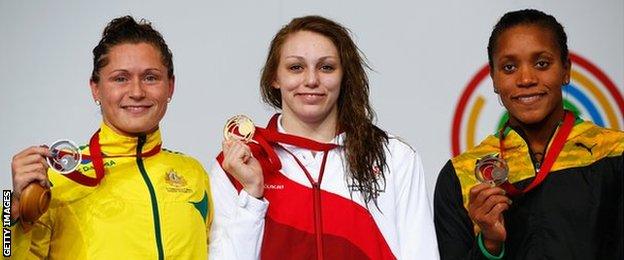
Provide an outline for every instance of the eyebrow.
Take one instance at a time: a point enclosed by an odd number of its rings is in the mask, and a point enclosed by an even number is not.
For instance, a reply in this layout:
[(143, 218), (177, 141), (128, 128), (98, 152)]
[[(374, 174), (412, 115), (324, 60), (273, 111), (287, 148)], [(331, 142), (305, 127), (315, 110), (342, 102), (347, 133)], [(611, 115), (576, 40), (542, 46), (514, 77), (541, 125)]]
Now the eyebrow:
[[(148, 68), (144, 70), (141, 73), (147, 72), (154, 71), (160, 72), (161, 70), (157, 68)], [(129, 70), (125, 69), (115, 69), (117, 70), (113, 70), (109, 73), (123, 72), (126, 73), (130, 72)]]
[[(291, 55), (284, 57), (285, 59), (288, 58), (294, 58), (299, 60), (303, 60), (305, 59), (301, 56), (294, 55)], [(321, 61), (323, 61), (327, 59), (334, 58), (338, 58), (335, 56), (327, 55), (329, 56), (324, 56), (319, 58), (318, 60)]]
[[(539, 51), (531, 53), (530, 55), (533, 57), (535, 57), (545, 55), (556, 56), (556, 54), (548, 51), (546, 50), (542, 50), (544, 51)], [(500, 56), (499, 60), (506, 58), (510, 58), (517, 57), (518, 55), (514, 53), (510, 54)]]

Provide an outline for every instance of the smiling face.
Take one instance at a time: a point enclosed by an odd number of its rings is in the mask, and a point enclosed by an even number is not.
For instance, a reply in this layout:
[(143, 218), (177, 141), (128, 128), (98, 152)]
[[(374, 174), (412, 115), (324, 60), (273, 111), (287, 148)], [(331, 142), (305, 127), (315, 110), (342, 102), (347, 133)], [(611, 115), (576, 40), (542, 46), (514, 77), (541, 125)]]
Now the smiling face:
[(93, 81), (90, 82), (93, 98), (101, 103), (101, 107), (104, 123), (118, 133), (123, 135), (134, 136), (143, 133), (148, 133), (156, 130), (166, 111), (168, 99), (172, 96), (174, 88), (174, 79), (168, 76), (167, 68), (162, 62), (160, 52), (149, 43), (125, 43), (111, 47), (107, 55), (108, 63), (99, 70), (100, 79), (97, 83)]
[(275, 80), (272, 85), (280, 90), (282, 101), (282, 110), (284, 117), (296, 119), (301, 122), (314, 124), (330, 119), (334, 120), (338, 117), (337, 101), (340, 93), (343, 71), (337, 48), (329, 38), (317, 33), (306, 31), (300, 31), (290, 34), (281, 48), (280, 57)]
[(521, 24), (507, 29), (500, 35), (493, 53), (493, 66), (491, 74), (495, 89), (499, 95), (504, 105), (510, 114), (510, 123), (514, 124), (533, 125), (555, 120), (560, 120), (563, 114), (562, 95), (562, 86), (570, 82), (570, 63), (561, 61), (561, 54), (552, 32), (539, 26)]

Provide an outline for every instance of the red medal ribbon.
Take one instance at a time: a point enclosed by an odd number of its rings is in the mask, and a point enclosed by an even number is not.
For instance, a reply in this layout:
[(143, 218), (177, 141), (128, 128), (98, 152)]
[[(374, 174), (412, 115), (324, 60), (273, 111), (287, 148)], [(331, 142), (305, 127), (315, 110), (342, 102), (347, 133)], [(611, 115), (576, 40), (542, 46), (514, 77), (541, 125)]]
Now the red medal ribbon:
[[(288, 144), (315, 151), (326, 152), (339, 146), (335, 144), (321, 143), (301, 137), (278, 132), (277, 121), (279, 114), (275, 114), (269, 122), (266, 128), (256, 127), (253, 140), (258, 143), (251, 142), (247, 143), (251, 150), (254, 157), (258, 159), (264, 172), (270, 173), (279, 171), (281, 168), (281, 162), (278, 157), (272, 146), (281, 143)], [(217, 157), (222, 159), (222, 153)]]
[[(575, 117), (573, 113), (567, 110), (566, 109), (562, 126), (559, 129), (543, 161), (543, 162), (534, 179), (525, 189), (521, 190), (518, 189), (512, 184), (507, 181), (500, 186), (511, 196), (516, 196), (530, 191), (542, 183), (548, 175), (563, 147), (574, 125)], [(503, 129), (500, 134), (500, 156), (504, 161), (504, 138)]]
[[(83, 156), (83, 159), (91, 159), (96, 174), (95, 178), (87, 176), (76, 170), (67, 174), (62, 175), (80, 184), (91, 187), (97, 186), (105, 175), (105, 171), (103, 159), (104, 157), (102, 153), (101, 148), (99, 141), (99, 136), (100, 130), (98, 129), (91, 138), (89, 144), (90, 155)], [(162, 144), (158, 144), (153, 148), (149, 151), (141, 154), (142, 159), (143, 158), (152, 156), (158, 153), (161, 149)], [(106, 158), (123, 157), (121, 156), (106, 156)]]

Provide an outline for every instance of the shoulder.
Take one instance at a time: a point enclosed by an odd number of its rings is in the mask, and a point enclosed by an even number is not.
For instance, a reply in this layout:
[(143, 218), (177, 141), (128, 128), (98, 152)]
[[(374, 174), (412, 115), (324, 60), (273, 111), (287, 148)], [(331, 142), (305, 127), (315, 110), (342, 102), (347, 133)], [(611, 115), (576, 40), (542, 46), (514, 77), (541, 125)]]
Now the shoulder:
[(206, 174), (205, 168), (203, 166), (200, 161), (195, 158), (191, 156), (178, 151), (174, 151), (169, 149), (163, 148), (161, 152), (162, 155), (168, 164), (172, 164), (177, 168), (182, 168), (187, 169), (187, 172), (191, 172), (195, 173), (200, 176), (205, 176)]
[(572, 131), (570, 140), (573, 144), (572, 145), (582, 148), (588, 148), (592, 149), (592, 153), (597, 153), (603, 155), (604, 157), (608, 157), (620, 155), (624, 152), (624, 132), (598, 126), (593, 123), (588, 121), (585, 121), (575, 125)]
[(483, 141), (476, 146), (465, 151), (459, 155), (451, 159), (451, 163), (454, 169), (459, 172), (464, 170), (468, 170), (471, 172), (473, 170), (477, 160), (487, 155), (493, 154), (499, 152), (499, 146), (498, 144), (499, 140), (495, 135), (491, 135), (486, 137)]
[(500, 152), (499, 145), (499, 140), (495, 135), (490, 135), (475, 147), (471, 148), (450, 160), (445, 166), (437, 180), (446, 178), (447, 182), (452, 182), (454, 187), (456, 184), (461, 190), (465, 202), (467, 202), (467, 195), (471, 187), (479, 183), (474, 174), (474, 171), (477, 161), (487, 155), (496, 154)]
[(388, 134), (388, 140), (387, 149), (390, 154), (390, 156), (418, 156), (418, 152), (404, 139), (398, 136), (390, 134)]
[(197, 159), (191, 156), (179, 151), (176, 151), (165, 148), (162, 148), (162, 149), (161, 153), (168, 158), (168, 159), (181, 161), (185, 163), (189, 163), (193, 165), (194, 166), (201, 166), (201, 165)]
[(605, 128), (598, 126), (591, 122), (587, 121), (582, 121), (574, 126), (558, 158), (553, 167), (553, 171), (586, 166), (611, 158), (620, 157), (624, 154), (624, 132)]

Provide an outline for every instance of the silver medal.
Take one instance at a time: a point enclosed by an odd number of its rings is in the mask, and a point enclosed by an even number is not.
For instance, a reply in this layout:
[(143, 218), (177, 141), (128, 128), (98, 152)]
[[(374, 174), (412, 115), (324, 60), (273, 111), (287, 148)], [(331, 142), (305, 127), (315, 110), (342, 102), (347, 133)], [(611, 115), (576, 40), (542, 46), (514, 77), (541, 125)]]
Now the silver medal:
[(477, 160), (475, 168), (475, 176), (481, 183), (485, 183), (497, 186), (507, 181), (509, 172), (508, 166), (505, 160), (501, 158), (496, 154), (491, 154)]
[(72, 141), (68, 140), (58, 140), (52, 144), (49, 148), (52, 156), (46, 158), (47, 162), (51, 169), (58, 172), (62, 174), (67, 174), (74, 171), (78, 166), (82, 159), (81, 150)]

